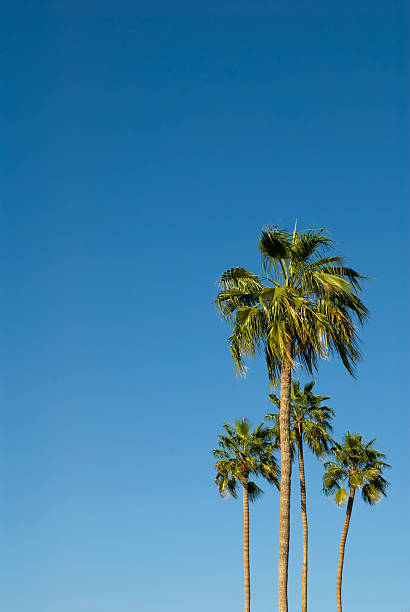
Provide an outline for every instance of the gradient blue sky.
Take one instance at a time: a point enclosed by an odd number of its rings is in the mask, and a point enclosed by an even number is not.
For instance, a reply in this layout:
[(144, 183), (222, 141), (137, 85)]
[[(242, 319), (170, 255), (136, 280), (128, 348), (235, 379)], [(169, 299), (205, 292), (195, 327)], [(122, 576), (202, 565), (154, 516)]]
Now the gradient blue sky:
[[(2, 413), (0, 441), (1, 607), (8, 612), (173, 612), (238, 611), (242, 606), (242, 504), (219, 499), (213, 480), (212, 449), (224, 421), (247, 415), (256, 425), (269, 409), (264, 360), (251, 361), (247, 381), (236, 379), (226, 344), (227, 332), (212, 303), (220, 273), (235, 264), (259, 271), (258, 236), (264, 224), (326, 226), (349, 263), (371, 278), (363, 294), (372, 314), (362, 333), (364, 356), (355, 381), (332, 359), (321, 366), (316, 389), (332, 397), (338, 437), (349, 427), (377, 441), (393, 466), (389, 497), (374, 509), (356, 503), (347, 547), (343, 589), (345, 608), (351, 612), (410, 611), (408, 516), (409, 499), (408, 406), (408, 215), (406, 211), (407, 117), (406, 3), (399, 0), (327, 2), (227, 2), (48, 1), (10, 3), (2, 22), (4, 55), (1, 245), (2, 261), (1, 339)], [(311, 530), (310, 603), (314, 612), (333, 610), (338, 547), (344, 512), (320, 494), (322, 465), (306, 459)], [(278, 494), (270, 490), (251, 510), (253, 612), (275, 609), (277, 580)], [(300, 607), (300, 524), (296, 486), (292, 525), (289, 599), (292, 611)]]

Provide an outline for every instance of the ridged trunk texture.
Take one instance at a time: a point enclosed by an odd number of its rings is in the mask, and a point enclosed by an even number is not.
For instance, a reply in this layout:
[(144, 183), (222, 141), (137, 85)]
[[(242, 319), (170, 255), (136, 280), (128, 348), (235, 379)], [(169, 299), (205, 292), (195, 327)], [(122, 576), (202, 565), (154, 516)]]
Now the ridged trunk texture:
[(288, 612), (287, 590), (288, 570), (289, 545), (290, 525), (290, 502), (291, 480), (291, 460), (290, 437), (290, 400), (292, 365), (283, 360), (281, 374), (280, 405), (280, 441), (281, 463), (280, 506), (279, 543), (278, 586), (278, 608), (279, 612)]
[(342, 575), (344, 559), (345, 546), (350, 520), (353, 505), (355, 490), (351, 487), (348, 501), (347, 506), (345, 519), (341, 539), (339, 553), (339, 558), (337, 574), (336, 594), (337, 604), (337, 612), (342, 612), (341, 588), (342, 584)]
[(250, 612), (250, 574), (249, 551), (249, 512), (248, 489), (248, 482), (243, 482), (243, 503), (244, 525), (244, 584), (245, 606), (244, 608), (245, 612)]
[(301, 432), (297, 432), (298, 456), (300, 479), (300, 489), (301, 507), (303, 536), (303, 550), (302, 573), (302, 604), (301, 608), (303, 612), (307, 612), (307, 585), (308, 563), (308, 524), (307, 519), (306, 498), (305, 475), (304, 470), (303, 447), (302, 437)]

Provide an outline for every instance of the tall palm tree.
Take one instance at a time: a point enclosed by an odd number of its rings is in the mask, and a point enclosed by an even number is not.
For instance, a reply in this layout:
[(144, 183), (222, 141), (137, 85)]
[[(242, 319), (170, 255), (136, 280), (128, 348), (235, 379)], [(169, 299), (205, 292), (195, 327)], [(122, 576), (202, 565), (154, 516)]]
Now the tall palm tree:
[[(303, 443), (307, 445), (316, 457), (322, 457), (328, 451), (331, 440), (330, 434), (332, 427), (330, 422), (334, 415), (334, 411), (330, 408), (320, 404), (331, 397), (313, 394), (314, 381), (307, 383), (302, 390), (299, 380), (292, 382), (290, 417), (290, 435), (292, 456), (296, 445), (298, 454), (303, 540), (302, 583), (302, 612), (307, 612), (307, 584), (308, 562), (308, 524), (307, 517), (305, 471), (304, 466)], [(275, 422), (273, 430), (275, 437), (279, 438), (279, 425), (280, 413), (271, 413), (264, 417)], [(280, 400), (278, 396), (270, 393), (269, 397), (272, 403), (280, 409)]]
[(274, 455), (275, 445), (272, 438), (272, 431), (261, 424), (252, 433), (250, 422), (244, 418), (233, 425), (223, 424), (227, 435), (219, 435), (219, 449), (213, 450), (213, 454), (218, 460), (215, 467), (217, 473), (215, 480), (220, 494), (224, 497), (229, 494), (236, 498), (238, 482), (242, 487), (244, 522), (244, 577), (245, 599), (245, 612), (250, 612), (250, 576), (249, 553), (249, 501), (254, 501), (263, 493), (254, 481), (248, 480), (251, 475), (262, 476), (279, 488), (279, 469), (276, 463)]
[(367, 315), (367, 310), (358, 296), (361, 276), (354, 270), (345, 266), (341, 256), (325, 256), (324, 251), (333, 245), (323, 230), (311, 230), (300, 234), (295, 227), (293, 235), (271, 226), (262, 231), (259, 247), (262, 257), (262, 274), (258, 276), (241, 267), (228, 269), (219, 280), (221, 290), (216, 299), (224, 319), (234, 319), (233, 332), (229, 340), (231, 352), (238, 373), (244, 375), (246, 371), (243, 361), (244, 356), (254, 356), (259, 349), (265, 354), (270, 382), (275, 385), (280, 381), (280, 436), (281, 470), (279, 544), (278, 583), (278, 612), (288, 612), (287, 589), (290, 524), (290, 493), (291, 461), (290, 430), (290, 399), (292, 372), (297, 361), (312, 374), (319, 360), (331, 353), (338, 354), (348, 371), (353, 375), (353, 367), (359, 356), (356, 329), (351, 316), (356, 316), (361, 324)]
[[(342, 612), (341, 591), (345, 546), (352, 510), (356, 490), (361, 490), (363, 500), (371, 505), (376, 504), (386, 493), (386, 489), (389, 483), (382, 477), (383, 469), (391, 467), (383, 461), (385, 455), (373, 448), (374, 439), (366, 444), (361, 435), (347, 432), (341, 444), (336, 443), (332, 450), (334, 461), (325, 462), (325, 473), (323, 477), (323, 490), (326, 495), (331, 495), (335, 492), (335, 503), (340, 506), (348, 499), (345, 518), (340, 545), (336, 587), (337, 612)], [(349, 491), (349, 495), (343, 485), (346, 481)]]

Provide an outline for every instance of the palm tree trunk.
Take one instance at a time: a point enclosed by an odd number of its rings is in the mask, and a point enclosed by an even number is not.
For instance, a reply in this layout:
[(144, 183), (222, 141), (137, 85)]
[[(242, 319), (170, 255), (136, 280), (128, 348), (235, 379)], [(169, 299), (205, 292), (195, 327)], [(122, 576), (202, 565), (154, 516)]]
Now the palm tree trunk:
[(245, 612), (250, 612), (250, 574), (249, 551), (249, 513), (248, 490), (248, 483), (246, 480), (243, 484), (243, 503), (244, 525), (244, 574), (245, 608)]
[(344, 558), (345, 546), (351, 515), (353, 505), (355, 490), (351, 487), (347, 506), (345, 519), (341, 538), (339, 554), (339, 558), (337, 574), (336, 594), (337, 602), (337, 612), (342, 612), (341, 592), (342, 580), (342, 575)]
[(279, 419), (280, 427), (281, 476), (280, 493), (280, 510), (279, 543), (278, 586), (278, 606), (279, 612), (288, 612), (287, 590), (290, 522), (291, 466), (290, 431), (290, 402), (291, 380), (292, 367), (290, 363), (283, 361), (282, 365), (281, 374), (280, 405), (280, 415)]
[(298, 455), (300, 478), (300, 486), (301, 508), (302, 517), (303, 539), (303, 551), (302, 574), (302, 612), (307, 612), (307, 584), (308, 562), (308, 527), (306, 505), (306, 499), (305, 476), (304, 470), (303, 447), (302, 437), (300, 432), (297, 432)]

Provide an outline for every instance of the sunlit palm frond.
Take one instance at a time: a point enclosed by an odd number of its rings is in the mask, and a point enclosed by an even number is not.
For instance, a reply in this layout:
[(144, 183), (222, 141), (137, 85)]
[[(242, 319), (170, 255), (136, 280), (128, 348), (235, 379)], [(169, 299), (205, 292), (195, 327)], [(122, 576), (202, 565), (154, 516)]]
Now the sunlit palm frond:
[(332, 246), (332, 241), (326, 234), (324, 229), (316, 230), (312, 229), (302, 233), (295, 233), (292, 240), (291, 249), (291, 254), (290, 258), (292, 267), (296, 271), (298, 271), (301, 264), (305, 266), (310, 264), (313, 257), (313, 261), (321, 258), (324, 250)]

